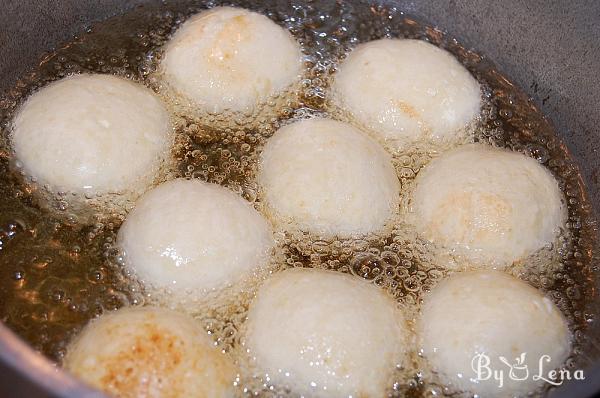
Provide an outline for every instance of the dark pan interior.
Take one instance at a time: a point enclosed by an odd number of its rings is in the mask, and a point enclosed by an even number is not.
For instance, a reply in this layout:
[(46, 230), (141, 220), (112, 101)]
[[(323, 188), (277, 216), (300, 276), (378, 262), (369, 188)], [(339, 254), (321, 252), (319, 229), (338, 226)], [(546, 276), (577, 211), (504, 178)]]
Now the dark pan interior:
[[(566, 1), (562, 0), (505, 0), (500, 2), (477, 0), (422, 0), (416, 1), (400, 0), (396, 1), (378, 1), (386, 5), (392, 5), (426, 22), (439, 27), (460, 40), (462, 44), (486, 56), (529, 95), (556, 127), (561, 137), (579, 166), (594, 213), (600, 214), (600, 106), (597, 96), (600, 91), (600, 2), (593, 0)], [(0, 92), (10, 88), (22, 72), (35, 65), (45, 54), (83, 30), (92, 22), (102, 20), (153, 0), (8, 0), (2, 2), (0, 16)], [(52, 369), (48, 363), (39, 359), (0, 325), (0, 396), (50, 397), (55, 396), (98, 396)], [(586, 382), (572, 383), (552, 392), (552, 396), (576, 397), (593, 396), (600, 388), (600, 367), (590, 363), (586, 373)], [(600, 347), (588, 347), (587, 357), (600, 358)], [(600, 335), (600, 327), (596, 321), (590, 332)], [(600, 304), (592, 311), (598, 315)], [(52, 388), (56, 393), (47, 392)]]

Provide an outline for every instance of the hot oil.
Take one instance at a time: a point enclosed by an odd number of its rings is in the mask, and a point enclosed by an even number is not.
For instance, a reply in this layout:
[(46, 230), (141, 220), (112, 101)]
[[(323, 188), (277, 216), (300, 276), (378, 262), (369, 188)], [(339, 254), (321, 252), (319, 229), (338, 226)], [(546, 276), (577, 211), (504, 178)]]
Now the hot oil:
[[(592, 254), (594, 227), (578, 171), (549, 123), (531, 101), (482, 56), (466, 49), (441, 31), (421, 23), (398, 10), (351, 2), (322, 1), (273, 4), (263, 7), (242, 0), (235, 5), (262, 12), (291, 31), (303, 46), (307, 71), (295, 93), (266, 106), (260, 115), (234, 115), (228, 118), (217, 115), (185, 114), (185, 108), (164, 93), (157, 71), (162, 45), (183, 20), (204, 8), (221, 4), (216, 2), (195, 5), (174, 3), (136, 8), (127, 14), (96, 24), (64, 46), (45, 56), (39, 66), (22, 78), (0, 102), (3, 136), (6, 141), (11, 116), (24, 97), (45, 84), (73, 73), (90, 72), (115, 74), (142, 82), (164, 96), (175, 116), (177, 146), (173, 152), (177, 165), (171, 176), (194, 178), (225, 185), (262, 209), (261, 194), (254, 179), (260, 150), (270, 136), (282, 125), (314, 114), (338, 116), (325, 96), (337, 66), (348, 50), (361, 42), (384, 37), (418, 38), (429, 41), (450, 51), (476, 76), (483, 88), (485, 103), (480, 120), (473, 127), (475, 140), (511, 149), (536, 158), (553, 172), (566, 196), (569, 211), (568, 232), (553, 248), (538, 254), (510, 271), (551, 295), (567, 318), (576, 338), (574, 353), (566, 366), (583, 367), (590, 358), (582, 352), (591, 340), (584, 334), (593, 317), (589, 310), (593, 294)], [(143, 290), (119, 265), (115, 238), (123, 217), (103, 214), (87, 226), (65, 216), (41, 208), (35, 200), (34, 188), (11, 170), (12, 155), (5, 141), (0, 162), (3, 177), (0, 181), (0, 314), (6, 324), (49, 358), (60, 362), (67, 342), (88, 320), (105, 311), (132, 304), (161, 301), (159, 294)], [(278, 246), (276, 255), (281, 267), (315, 267), (350, 273), (369, 280), (387, 290), (409, 314), (415, 315), (423, 295), (449, 273), (433, 260), (429, 247), (399, 220), (386, 233), (357, 239), (321, 239), (310, 234), (277, 232)], [(254, 288), (249, 288), (235, 303), (216, 309), (200, 306), (192, 310), (225, 352), (239, 349), (240, 331)], [(412, 362), (397, 372), (390, 383), (392, 396), (428, 396), (445, 392), (444, 387), (431, 382), (415, 347)], [(404, 187), (409, 186), (420, 168), (439, 153), (439, 148), (417, 148), (394, 155), (394, 163)], [(257, 377), (240, 377), (240, 393), (263, 396), (285, 394)], [(545, 266), (549, 257), (557, 258), (553, 266)]]

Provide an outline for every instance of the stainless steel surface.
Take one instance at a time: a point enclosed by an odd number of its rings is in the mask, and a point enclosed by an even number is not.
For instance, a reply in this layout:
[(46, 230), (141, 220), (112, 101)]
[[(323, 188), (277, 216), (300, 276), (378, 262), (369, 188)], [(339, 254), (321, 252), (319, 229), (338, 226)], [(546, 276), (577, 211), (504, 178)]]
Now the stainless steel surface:
[(0, 326), (0, 397), (54, 398), (65, 397), (94, 398), (102, 398), (104, 395), (82, 384), (66, 373), (57, 368), (43, 356), (35, 352), (2, 324)]

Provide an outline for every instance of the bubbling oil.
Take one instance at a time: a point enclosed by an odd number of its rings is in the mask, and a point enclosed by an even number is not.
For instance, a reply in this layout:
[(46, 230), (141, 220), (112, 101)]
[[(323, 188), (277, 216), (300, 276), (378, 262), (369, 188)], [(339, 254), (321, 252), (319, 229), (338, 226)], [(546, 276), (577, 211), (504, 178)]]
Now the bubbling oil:
[[(0, 100), (2, 138), (0, 192), (0, 314), (2, 321), (39, 351), (60, 364), (67, 342), (94, 316), (126, 305), (167, 302), (161, 293), (145, 289), (123, 268), (115, 241), (123, 214), (99, 214), (91, 224), (61, 216), (69, 208), (44, 209), (35, 199), (35, 188), (9, 166), (14, 158), (7, 141), (11, 118), (19, 104), (31, 93), (50, 82), (75, 73), (87, 72), (116, 74), (146, 84), (165, 99), (172, 113), (176, 132), (173, 167), (167, 178), (186, 177), (224, 185), (264, 211), (255, 177), (261, 147), (280, 126), (313, 115), (345, 118), (328, 100), (327, 91), (338, 64), (355, 44), (385, 37), (400, 37), (426, 40), (451, 52), (480, 82), (485, 102), (479, 119), (471, 126), (472, 140), (509, 148), (537, 159), (552, 171), (565, 195), (569, 214), (566, 231), (554, 244), (508, 270), (547, 293), (565, 314), (575, 337), (574, 351), (566, 366), (572, 368), (586, 365), (590, 352), (583, 352), (592, 340), (585, 332), (593, 318), (592, 305), (594, 272), (592, 262), (595, 231), (578, 170), (553, 129), (534, 104), (484, 57), (468, 49), (436, 28), (424, 24), (396, 9), (349, 1), (340, 2), (322, 1), (296, 3), (234, 1), (235, 5), (263, 13), (290, 31), (302, 45), (306, 72), (292, 92), (261, 105), (261, 111), (248, 115), (199, 115), (164, 89), (157, 66), (161, 57), (161, 47), (188, 16), (221, 3), (212, 1), (202, 3), (180, 2), (140, 7), (92, 26), (59, 49), (45, 56), (34, 70), (27, 72)], [(412, 320), (416, 316), (422, 296), (450, 272), (437, 263), (430, 247), (399, 217), (388, 231), (356, 239), (326, 239), (285, 228), (276, 231), (277, 248), (270, 272), (293, 267), (323, 268), (357, 275), (388, 291)], [(262, 273), (223, 306), (199, 304), (190, 311), (203, 325), (223, 351), (240, 354), (243, 325), (251, 298), (266, 275)], [(395, 372), (388, 391), (391, 396), (437, 396), (452, 392), (434, 382), (415, 346), (410, 360)], [(405, 191), (421, 168), (444, 148), (418, 147), (393, 154), (393, 162)], [(286, 388), (273, 386), (241, 361), (242, 370), (236, 382), (241, 396), (290, 396)]]

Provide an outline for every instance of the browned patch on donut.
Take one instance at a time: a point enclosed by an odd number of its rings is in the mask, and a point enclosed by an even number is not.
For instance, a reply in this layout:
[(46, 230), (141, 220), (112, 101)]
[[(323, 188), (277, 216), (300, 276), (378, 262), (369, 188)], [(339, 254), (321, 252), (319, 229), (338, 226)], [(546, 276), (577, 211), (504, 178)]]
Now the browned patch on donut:
[(395, 100), (394, 102), (393, 100), (393, 105), (411, 118), (416, 119), (420, 118), (420, 115), (418, 111), (411, 105), (403, 101), (399, 100)]
[(156, 396), (167, 397), (179, 396), (183, 386), (178, 385), (175, 374), (179, 371), (178, 366), (182, 364), (184, 353), (184, 345), (180, 338), (152, 324), (146, 324), (144, 333), (133, 336), (130, 346), (110, 358), (106, 358), (102, 362), (106, 368), (104, 376), (100, 379), (100, 383), (106, 391), (118, 397), (152, 397)]
[(502, 233), (511, 233), (509, 218), (512, 211), (511, 206), (503, 198), (493, 194), (482, 192), (477, 193), (469, 192), (457, 192), (450, 195), (433, 214), (432, 221), (428, 227), (430, 236), (440, 237), (445, 234), (444, 229), (448, 227), (445, 222), (454, 222), (463, 227), (461, 235), (454, 238), (463, 243), (473, 243), (473, 239), (488, 240), (493, 238)]
[(232, 59), (237, 54), (237, 44), (249, 38), (250, 29), (248, 19), (243, 15), (239, 15), (227, 21), (217, 35), (210, 52), (211, 56), (210, 59), (220, 63), (225, 63)]

